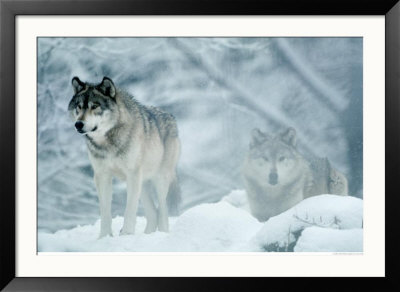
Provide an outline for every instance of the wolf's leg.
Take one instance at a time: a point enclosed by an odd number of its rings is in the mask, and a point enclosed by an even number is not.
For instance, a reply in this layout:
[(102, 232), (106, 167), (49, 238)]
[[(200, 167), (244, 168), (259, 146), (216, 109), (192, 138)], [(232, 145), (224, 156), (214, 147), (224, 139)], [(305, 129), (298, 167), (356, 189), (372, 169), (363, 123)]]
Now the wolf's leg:
[(142, 174), (140, 170), (130, 172), (127, 176), (127, 196), (126, 207), (124, 217), (124, 221), (123, 226), (120, 232), (121, 235), (128, 234), (134, 234), (136, 222), (136, 215), (138, 206), (139, 198), (141, 192), (142, 186)]
[(151, 199), (151, 194), (148, 189), (147, 187), (143, 187), (141, 198), (144, 207), (146, 219), (147, 220), (146, 227), (144, 232), (148, 234), (149, 233), (155, 232), (157, 229), (157, 211), (154, 204), (152, 197)]
[(168, 194), (171, 183), (176, 179), (176, 166), (179, 158), (180, 152), (180, 142), (176, 135), (176, 133), (172, 133), (170, 138), (165, 140), (164, 145), (164, 155), (162, 165), (160, 169), (159, 174), (154, 181), (157, 193), (157, 198), (159, 203), (158, 216), (158, 227), (159, 231), (165, 232), (169, 232), (168, 212), (167, 199)]
[(101, 221), (100, 233), (99, 238), (109, 235), (113, 236), (112, 235), (112, 231), (111, 227), (112, 221), (111, 211), (112, 195), (112, 178), (110, 174), (104, 173), (95, 173), (94, 178), (99, 200)]
[(167, 200), (166, 200), (169, 188), (170, 183), (168, 179), (164, 177), (160, 177), (162, 178), (158, 178), (156, 183), (155, 184), (156, 189), (157, 193), (157, 197), (159, 205), (158, 212), (158, 227), (159, 231), (165, 232), (169, 232), (168, 213)]

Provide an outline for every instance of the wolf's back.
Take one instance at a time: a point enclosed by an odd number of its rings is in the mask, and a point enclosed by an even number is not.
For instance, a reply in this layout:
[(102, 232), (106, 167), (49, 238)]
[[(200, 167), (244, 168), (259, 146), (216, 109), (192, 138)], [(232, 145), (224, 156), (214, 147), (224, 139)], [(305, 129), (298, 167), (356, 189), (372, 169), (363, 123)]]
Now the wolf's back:
[(158, 108), (151, 106), (150, 107), (146, 107), (146, 108), (148, 115), (148, 119), (150, 120), (154, 120), (157, 127), (160, 135), (163, 140), (165, 140), (169, 138), (177, 138), (178, 136), (178, 131), (177, 124), (175, 118), (172, 114), (168, 113), (165, 112)]
[(308, 191), (305, 192), (306, 197), (316, 195), (325, 194), (348, 195), (348, 185), (346, 177), (341, 173), (331, 166), (331, 164), (327, 158), (315, 158), (310, 160), (310, 167), (312, 174), (312, 181), (311, 186)]

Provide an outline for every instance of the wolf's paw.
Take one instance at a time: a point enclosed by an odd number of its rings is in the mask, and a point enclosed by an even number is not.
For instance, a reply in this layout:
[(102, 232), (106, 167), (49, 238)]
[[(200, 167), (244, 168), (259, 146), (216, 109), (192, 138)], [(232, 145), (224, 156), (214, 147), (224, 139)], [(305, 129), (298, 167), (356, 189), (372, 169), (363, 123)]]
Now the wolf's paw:
[(121, 236), (124, 235), (133, 235), (135, 233), (134, 230), (125, 230), (123, 227), (120, 231), (119, 235)]
[(147, 225), (144, 231), (145, 234), (149, 234), (155, 232), (157, 229), (157, 225), (153, 226)]
[(168, 219), (164, 220), (159, 219), (158, 224), (158, 229), (160, 232), (164, 232), (168, 233), (169, 231), (169, 224)]
[(158, 228), (159, 231), (162, 232), (168, 233), (169, 232), (169, 228), (168, 225), (159, 225)]
[(100, 233), (97, 239), (101, 239), (108, 236), (109, 237), (113, 237), (113, 234), (110, 232), (106, 233)]

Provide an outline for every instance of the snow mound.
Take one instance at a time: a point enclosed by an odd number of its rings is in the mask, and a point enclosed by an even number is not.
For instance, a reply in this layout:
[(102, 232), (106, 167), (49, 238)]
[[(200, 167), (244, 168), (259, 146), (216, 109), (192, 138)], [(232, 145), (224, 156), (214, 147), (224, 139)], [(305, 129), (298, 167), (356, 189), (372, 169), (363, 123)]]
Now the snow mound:
[[(362, 200), (357, 198), (348, 196), (325, 195), (307, 198), (292, 208), (274, 217), (270, 218), (252, 240), (255, 249), (262, 251), (293, 251), (297, 241), (303, 236), (302, 231), (311, 226), (328, 229), (361, 229), (363, 225), (363, 207)], [(335, 249), (335, 251), (347, 251), (346, 249), (342, 250)], [(302, 243), (307, 242), (307, 236)], [(310, 235), (306, 231), (305, 236)], [(332, 237), (330, 232), (329, 237)], [(315, 241), (319, 240), (316, 237)]]
[(363, 229), (350, 229), (344, 230), (332, 229), (317, 227), (309, 227), (303, 231), (294, 248), (294, 252), (358, 252), (362, 251), (363, 247)]
[(248, 213), (231, 205), (226, 202), (220, 202), (213, 204), (203, 204), (190, 209), (179, 217), (176, 223), (171, 230), (171, 237), (174, 237), (174, 241), (183, 242), (184, 251), (232, 251), (242, 249), (243, 245), (247, 244), (257, 231), (261, 228), (262, 224)]
[(92, 225), (79, 226), (69, 230), (60, 230), (54, 233), (38, 232), (38, 252), (239, 252), (276, 251), (317, 252), (323, 251), (334, 252), (349, 252), (362, 251), (363, 238), (362, 227), (362, 200), (352, 197), (347, 197), (332, 195), (323, 195), (306, 199), (291, 209), (262, 223), (252, 216), (248, 211), (246, 192), (242, 190), (234, 190), (219, 202), (211, 204), (201, 204), (189, 209), (180, 216), (170, 218), (170, 233), (157, 232), (150, 234), (144, 234), (146, 222), (144, 217), (137, 217), (136, 234), (119, 236), (119, 231), (123, 226), (123, 217), (114, 217), (112, 224), (113, 236), (99, 239), (100, 221)]
[(188, 210), (177, 218), (170, 218), (170, 233), (157, 232), (150, 234), (144, 234), (145, 222), (144, 217), (137, 217), (137, 230), (135, 235), (118, 236), (123, 223), (123, 217), (117, 217), (113, 219), (113, 237), (97, 238), (100, 229), (99, 220), (93, 225), (79, 226), (70, 230), (62, 230), (52, 234), (40, 232), (38, 238), (38, 251), (43, 252), (66, 252), (70, 251), (77, 252), (147, 252), (164, 251), (191, 252), (238, 251), (247, 249), (247, 244), (257, 231), (261, 228), (262, 224), (248, 213), (225, 202), (221, 202), (213, 204), (202, 204)]
[[(92, 225), (79, 226), (69, 230), (61, 230), (52, 234), (40, 232), (38, 234), (38, 252), (118, 252), (141, 251), (153, 251), (159, 248), (158, 242), (164, 240), (167, 235), (166, 233), (158, 232), (151, 234), (144, 234), (144, 230), (146, 222), (144, 217), (137, 217), (136, 234), (131, 236), (118, 236), (123, 224), (123, 217), (117, 216), (112, 220), (112, 227), (113, 237), (98, 238), (100, 227), (100, 220)], [(172, 225), (175, 218), (171, 218)]]
[(223, 197), (221, 201), (227, 202), (236, 207), (248, 211), (246, 212), (250, 212), (246, 191), (242, 190), (233, 190), (227, 196)]

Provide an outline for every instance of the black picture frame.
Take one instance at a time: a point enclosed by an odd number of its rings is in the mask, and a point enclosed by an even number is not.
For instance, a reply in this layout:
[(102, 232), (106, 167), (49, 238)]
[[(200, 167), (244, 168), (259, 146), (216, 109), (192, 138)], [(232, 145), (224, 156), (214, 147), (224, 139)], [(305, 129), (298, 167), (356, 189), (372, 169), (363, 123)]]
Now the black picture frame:
[[(399, 175), (399, 122), (400, 46), (399, 33), (400, 5), (397, 0), (324, 0), (319, 1), (307, 0), (268, 0), (264, 1), (250, 0), (225, 1), (221, 0), (197, 0), (193, 1), (177, 0), (86, 0), (81, 1), (63, 0), (0, 0), (1, 34), (0, 44), (1, 48), (0, 63), (1, 68), (0, 93), (0, 152), (2, 156), (0, 172), (1, 199), (0, 210), (1, 217), (0, 222), (0, 289), (7, 291), (183, 291), (200, 290), (207, 291), (258, 288), (257, 290), (294, 290), (341, 291), (370, 286), (372, 282), (379, 285), (379, 291), (391, 290), (400, 285), (395, 268), (399, 266), (398, 243), (396, 225), (396, 210), (399, 201), (395, 183)], [(15, 193), (16, 189), (15, 178), (16, 164), (15, 101), (15, 19), (16, 15), (385, 15), (386, 31), (385, 48), (386, 52), (385, 69), (386, 78), (385, 149), (385, 219), (386, 223), (385, 242), (385, 268), (386, 276), (382, 278), (267, 278), (92, 278), (15, 278)]]

